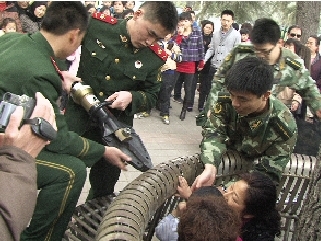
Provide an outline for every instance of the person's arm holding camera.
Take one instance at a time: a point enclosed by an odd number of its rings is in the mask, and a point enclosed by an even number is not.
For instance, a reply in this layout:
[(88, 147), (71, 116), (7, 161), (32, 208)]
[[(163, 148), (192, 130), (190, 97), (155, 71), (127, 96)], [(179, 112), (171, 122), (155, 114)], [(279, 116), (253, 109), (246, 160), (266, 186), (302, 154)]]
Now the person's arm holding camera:
[[(25, 124), (20, 127), (23, 114), (23, 108), (19, 105), (13, 114), (11, 114), (9, 122), (4, 133), (0, 134), (0, 184), (0, 211), (1, 215), (0, 220), (0, 240), (19, 240), (21, 231), (28, 225), (33, 213), (37, 198), (37, 172), (35, 163), (35, 159), (44, 146), (51, 142), (41, 138), (33, 133), (29, 124)], [(37, 117), (41, 117), (50, 123), (56, 129), (55, 115), (51, 103), (40, 93), (36, 94), (37, 103), (30, 118)]]

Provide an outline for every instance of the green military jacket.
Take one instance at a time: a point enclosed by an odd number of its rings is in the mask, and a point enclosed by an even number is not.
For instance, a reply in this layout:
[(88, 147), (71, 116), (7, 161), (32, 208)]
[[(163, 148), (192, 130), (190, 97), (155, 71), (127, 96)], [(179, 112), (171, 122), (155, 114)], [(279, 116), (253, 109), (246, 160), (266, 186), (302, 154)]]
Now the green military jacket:
[(201, 159), (205, 164), (209, 163), (219, 167), (223, 155), (228, 149), (237, 150), (247, 160), (252, 162), (258, 159), (254, 164), (254, 169), (266, 173), (276, 181), (280, 181), (282, 171), (290, 159), (290, 156), (296, 143), (297, 135), (297, 128), (296, 123), (289, 109), (281, 102), (271, 95), (269, 98), (269, 110), (265, 113), (256, 117), (251, 117), (241, 116), (235, 111), (229, 98), (229, 93), (224, 93), (220, 92), (218, 96), (218, 100), (214, 106), (210, 109), (210, 115), (202, 131), (203, 138), (201, 146)]
[(65, 116), (61, 114), (57, 102), (58, 96), (61, 95), (62, 87), (62, 80), (59, 75), (51, 58), (54, 58), (54, 52), (50, 45), (40, 32), (33, 34), (25, 34), (11, 33), (0, 37), (0, 74), (1, 78), (0, 85), (0, 99), (5, 92), (11, 92), (20, 95), (25, 94), (33, 98), (36, 92), (40, 92), (50, 101), (54, 108), (58, 133), (57, 138), (44, 148), (43, 152), (48, 151), (54, 153), (68, 154), (84, 160), (88, 167), (102, 157), (104, 152), (104, 146), (95, 142), (79, 136), (79, 135), (69, 130), (65, 120)]
[[(315, 82), (311, 77), (309, 71), (305, 69), (303, 60), (297, 55), (292, 53), (289, 49), (281, 48), (281, 55), (277, 64), (273, 66), (274, 68), (274, 86), (271, 92), (276, 96), (287, 87), (288, 87), (297, 91), (312, 109), (314, 112), (321, 109), (321, 96), (320, 92), (317, 88)], [(227, 56), (218, 70), (215, 75), (207, 103), (207, 109), (215, 104), (217, 93), (226, 90), (225, 77), (227, 72), (235, 62), (247, 56), (256, 57), (253, 45), (249, 43), (243, 43), (231, 49), (232, 50)]]
[[(120, 111), (110, 108), (110, 111), (115, 115), (117, 119), (128, 125), (132, 126), (134, 114), (138, 112), (147, 111), (156, 105), (157, 98), (160, 87), (160, 68), (164, 64), (164, 60), (149, 48), (144, 48), (138, 49), (134, 48), (126, 29), (127, 20), (118, 20), (102, 14), (97, 14), (97, 19), (95, 13), (90, 21), (88, 30), (82, 45), (80, 64), (77, 76), (92, 87), (94, 93), (100, 101), (103, 101), (116, 91), (128, 91), (132, 93), (132, 103), (127, 107), (125, 111)], [(81, 134), (88, 130), (89, 122), (88, 114), (70, 99), (66, 109), (66, 115), (71, 128)], [(76, 124), (72, 122), (73, 118), (78, 120)]]

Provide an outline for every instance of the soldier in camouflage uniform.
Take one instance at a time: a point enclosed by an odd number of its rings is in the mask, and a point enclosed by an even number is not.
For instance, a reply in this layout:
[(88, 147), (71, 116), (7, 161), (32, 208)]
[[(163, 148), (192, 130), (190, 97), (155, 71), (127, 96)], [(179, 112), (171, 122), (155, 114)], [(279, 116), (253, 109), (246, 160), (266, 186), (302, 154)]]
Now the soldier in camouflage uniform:
[[(205, 121), (209, 121), (207, 117), (209, 110), (214, 108), (217, 100), (218, 92), (222, 91), (226, 91), (226, 87), (225, 78), (228, 71), (235, 63), (247, 56), (251, 56), (265, 59), (274, 69), (274, 79), (272, 93), (275, 96), (287, 87), (291, 88), (301, 95), (313, 112), (320, 118), (321, 116), (321, 96), (308, 70), (304, 68), (303, 60), (289, 50), (281, 47), (277, 44), (280, 37), (280, 28), (274, 20), (268, 19), (260, 19), (255, 22), (251, 35), (251, 43), (243, 43), (235, 47), (226, 58), (216, 73), (214, 79), (204, 112), (200, 114), (197, 120), (199, 125), (205, 125)], [(216, 170), (213, 165), (206, 165), (206, 169), (193, 185), (195, 187), (199, 187), (203, 185), (209, 185), (214, 182), (215, 178)], [(202, 153), (202, 161), (205, 163), (213, 162), (212, 155), (206, 157), (206, 154)]]
[(297, 128), (296, 123), (289, 109), (279, 100), (270, 93), (273, 85), (273, 70), (264, 60), (253, 57), (246, 57), (234, 64), (226, 76), (226, 84), (228, 92), (219, 92), (218, 99), (214, 105), (210, 107), (210, 114), (207, 122), (203, 129), (203, 135), (201, 160), (207, 165), (214, 165), (215, 172), (222, 159), (222, 155), (229, 149), (239, 151), (248, 165), (249, 170), (256, 170), (265, 173), (274, 181), (279, 183), (282, 171), (290, 159), (297, 137)]
[(304, 66), (303, 60), (289, 50), (281, 47), (277, 45), (280, 35), (280, 28), (275, 21), (268, 19), (260, 19), (256, 21), (251, 34), (251, 39), (252, 43), (243, 43), (234, 48), (225, 59), (215, 75), (207, 105), (207, 109), (214, 103), (217, 98), (217, 93), (226, 89), (225, 84), (225, 75), (234, 63), (247, 56), (256, 56), (267, 60), (269, 64), (274, 67), (274, 80), (272, 92), (275, 96), (288, 87), (299, 93), (317, 115), (321, 118), (321, 95), (315, 84), (315, 81), (310, 77), (310, 73)]

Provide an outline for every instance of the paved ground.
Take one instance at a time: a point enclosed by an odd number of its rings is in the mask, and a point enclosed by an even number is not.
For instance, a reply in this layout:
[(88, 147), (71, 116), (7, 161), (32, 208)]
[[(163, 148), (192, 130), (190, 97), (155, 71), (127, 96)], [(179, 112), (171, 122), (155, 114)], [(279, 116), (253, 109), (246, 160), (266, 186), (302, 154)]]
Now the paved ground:
[[(202, 138), (201, 133), (201, 127), (195, 126), (195, 117), (198, 113), (197, 108), (197, 102), (194, 106), (193, 112), (187, 112), (185, 121), (180, 121), (179, 116), (181, 111), (182, 105), (178, 103), (171, 101), (171, 107), (170, 125), (163, 124), (159, 115), (159, 111), (153, 109), (150, 117), (134, 120), (134, 129), (140, 136), (149, 152), (153, 164), (156, 165), (162, 162), (183, 156), (189, 156), (200, 152), (199, 144), (200, 144)], [(117, 192), (121, 191), (124, 187), (138, 176), (141, 173), (129, 165), (127, 172), (122, 172), (120, 178), (120, 179), (116, 185), (115, 190)], [(79, 204), (83, 204), (88, 194), (90, 185), (87, 179), (78, 203)], [(195, 100), (198, 100), (198, 96), (195, 96)]]

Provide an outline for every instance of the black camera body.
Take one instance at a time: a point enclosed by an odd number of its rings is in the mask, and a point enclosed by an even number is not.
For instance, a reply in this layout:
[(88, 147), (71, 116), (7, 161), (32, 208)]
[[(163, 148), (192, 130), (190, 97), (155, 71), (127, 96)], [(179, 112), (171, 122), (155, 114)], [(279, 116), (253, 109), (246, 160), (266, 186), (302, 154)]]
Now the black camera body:
[(22, 106), (23, 108), (23, 119), (26, 119), (30, 117), (32, 113), (35, 106), (36, 102), (33, 98), (28, 96), (24, 94), (22, 95), (18, 95), (8, 92), (7, 91), (4, 95), (0, 105), (0, 127), (6, 127), (8, 124), (10, 116), (15, 110), (17, 106)]

